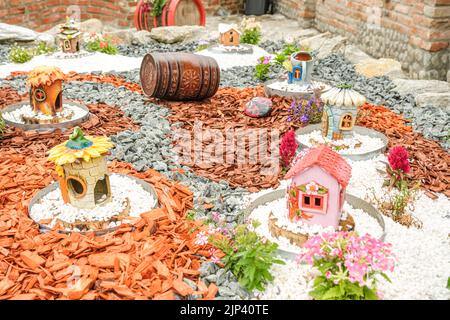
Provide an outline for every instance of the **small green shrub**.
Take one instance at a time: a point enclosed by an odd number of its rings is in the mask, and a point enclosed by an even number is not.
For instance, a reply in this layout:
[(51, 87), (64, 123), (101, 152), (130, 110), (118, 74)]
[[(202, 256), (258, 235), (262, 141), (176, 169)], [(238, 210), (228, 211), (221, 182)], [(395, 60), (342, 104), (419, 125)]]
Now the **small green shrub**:
[(13, 46), (10, 51), (9, 58), (12, 62), (17, 63), (24, 63), (30, 61), (33, 57), (33, 55), (32, 50), (17, 46)]
[(265, 56), (267, 57), (262, 57), (258, 59), (258, 63), (255, 67), (255, 77), (260, 80), (262, 81), (266, 81), (269, 77), (268, 77), (270, 70), (271, 62), (270, 64), (271, 58), (270, 56)]
[(248, 29), (246, 30), (242, 33), (240, 42), (243, 43), (247, 44), (256, 45), (260, 42), (261, 38), (261, 33), (260, 29), (256, 28), (251, 28), (253, 29)]
[(108, 36), (104, 37), (100, 35), (95, 34), (90, 38), (86, 44), (86, 49), (89, 51), (95, 51), (100, 52), (111, 55), (114, 55), (118, 53), (118, 50), (116, 46), (115, 47), (116, 42), (115, 40)]
[(47, 54), (51, 53), (55, 51), (55, 48), (47, 45), (47, 43), (42, 41), (42, 42), (39, 43), (35, 49), (34, 47), (34, 56), (40, 55)]
[[(221, 250), (225, 255), (222, 259), (227, 269), (231, 270), (238, 280), (241, 286), (250, 291), (256, 289), (263, 291), (266, 283), (270, 282), (274, 279), (270, 271), (272, 264), (284, 264), (284, 261), (275, 259), (274, 255), (277, 249), (277, 244), (264, 240), (254, 231), (249, 229), (247, 225), (240, 225), (236, 227), (233, 238), (223, 237), (219, 239), (212, 239), (211, 243)], [(251, 226), (255, 229), (259, 224), (254, 221)]]
[(40, 42), (37, 46), (28, 48), (17, 46), (16, 45), (12, 47), (9, 57), (12, 62), (17, 63), (25, 63), (25, 62), (29, 61), (35, 56), (46, 54), (54, 52), (54, 48), (49, 46), (44, 42)]
[(0, 114), (0, 138), (3, 135), (4, 131), (6, 125), (1, 113)]
[(166, 0), (151, 0), (152, 9), (151, 10), (151, 15), (154, 17), (160, 16), (166, 3)]

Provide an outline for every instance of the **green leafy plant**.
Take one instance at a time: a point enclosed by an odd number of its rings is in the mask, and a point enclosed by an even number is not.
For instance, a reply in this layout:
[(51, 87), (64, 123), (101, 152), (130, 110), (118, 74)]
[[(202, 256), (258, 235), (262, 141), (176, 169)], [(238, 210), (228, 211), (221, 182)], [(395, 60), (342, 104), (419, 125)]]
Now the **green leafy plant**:
[(313, 51), (308, 47), (304, 46), (297, 47), (299, 46), (293, 45), (295, 44), (287, 43), (289, 44), (285, 44), (284, 48), (275, 55), (274, 60), (276, 64), (281, 65), (294, 53), (300, 51), (305, 51), (309, 52)]
[(266, 56), (258, 59), (258, 63), (255, 67), (255, 77), (258, 79), (262, 81), (266, 81), (269, 77), (270, 68), (271, 66), (270, 61), (271, 63), (271, 58), (270, 56)]
[(240, 39), (240, 42), (247, 44), (257, 45), (260, 42), (261, 38), (261, 32), (258, 28), (254, 28), (252, 29), (248, 29), (244, 31), (243, 32)]
[(34, 56), (36, 56), (46, 54), (53, 52), (54, 52), (55, 49), (53, 47), (49, 46), (44, 42), (40, 42), (37, 46), (28, 48), (17, 46), (16, 45), (12, 47), (10, 53), (9, 57), (12, 62), (17, 63), (24, 63), (31, 60)]
[(13, 46), (10, 51), (9, 58), (12, 62), (17, 63), (24, 63), (31, 60), (34, 56), (32, 50), (25, 48), (17, 46)]
[(447, 284), (447, 289), (449, 289), (450, 291), (450, 277), (448, 277)]
[(34, 54), (35, 56), (40, 55), (47, 54), (51, 53), (55, 51), (55, 48), (50, 46), (45, 42), (41, 41), (34, 50)]
[(166, 0), (152, 0), (150, 1), (152, 5), (151, 14), (152, 16), (156, 17), (161, 15), (164, 7), (166, 3)]
[(277, 244), (262, 239), (253, 229), (258, 227), (258, 223), (253, 221), (250, 228), (246, 225), (240, 225), (236, 227), (234, 235), (231, 237), (220, 236), (219, 238), (212, 236), (211, 243), (221, 250), (225, 255), (222, 260), (226, 268), (230, 270), (237, 278), (241, 286), (249, 290), (257, 289), (263, 291), (266, 283), (272, 281), (273, 277), (269, 270), (274, 263), (279, 264), (284, 264), (284, 261), (275, 259), (274, 255), (277, 249)]
[(240, 42), (243, 43), (255, 45), (259, 43), (261, 39), (262, 34), (261, 33), (261, 27), (260, 23), (256, 22), (255, 18), (247, 18), (249, 19), (244, 18), (241, 23), (240, 26), (242, 33), (240, 38)]
[(115, 47), (116, 41), (116, 40), (109, 36), (104, 37), (101, 35), (96, 34), (92, 34), (86, 44), (86, 49), (89, 51), (94, 51), (101, 52), (106, 54), (113, 55), (117, 54), (118, 50), (116, 46)]
[(378, 275), (391, 282), (385, 272), (394, 270), (395, 260), (390, 250), (391, 245), (382, 242), (368, 235), (360, 236), (353, 232), (345, 232), (341, 231), (326, 233), (310, 237), (304, 245), (304, 250), (297, 258), (297, 262), (306, 262), (314, 266), (321, 274), (315, 278), (310, 296), (318, 300), (376, 300), (381, 298), (381, 293), (377, 291)]
[(6, 125), (1, 113), (0, 114), (0, 138), (3, 135), (5, 128)]

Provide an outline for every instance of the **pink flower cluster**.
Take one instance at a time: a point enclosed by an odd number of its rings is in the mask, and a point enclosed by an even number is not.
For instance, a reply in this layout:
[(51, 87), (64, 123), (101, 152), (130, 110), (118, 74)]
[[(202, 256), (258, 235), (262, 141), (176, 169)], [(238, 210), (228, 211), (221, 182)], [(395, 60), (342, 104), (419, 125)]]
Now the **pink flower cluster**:
[[(389, 271), (393, 271), (395, 263), (395, 259), (392, 254), (391, 249), (391, 245), (378, 240), (367, 234), (359, 237), (356, 233), (339, 231), (326, 233), (309, 238), (304, 245), (303, 251), (297, 258), (297, 262), (306, 262), (312, 265), (316, 262), (326, 261), (328, 262), (333, 261), (337, 264), (334, 271), (339, 270), (346, 274), (348, 278), (351, 282), (357, 282), (362, 286), (366, 285), (370, 277), (374, 274)], [(333, 277), (333, 270), (328, 270), (325, 275), (329, 279)]]
[(393, 170), (400, 170), (404, 172), (405, 173), (409, 173), (410, 169), (409, 156), (408, 152), (404, 147), (400, 146), (396, 146), (396, 147), (391, 148), (388, 155), (388, 160), (390, 165)]

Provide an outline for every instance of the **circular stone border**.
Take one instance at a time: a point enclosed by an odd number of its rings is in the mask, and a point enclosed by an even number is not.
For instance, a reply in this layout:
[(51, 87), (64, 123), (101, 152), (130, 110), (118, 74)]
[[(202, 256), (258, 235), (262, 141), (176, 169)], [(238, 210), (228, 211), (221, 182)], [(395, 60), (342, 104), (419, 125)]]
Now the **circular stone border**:
[[(30, 216), (30, 208), (34, 205), (49, 193), (59, 188), (59, 182), (55, 182), (37, 192), (31, 200), (28, 206), (27, 211), (29, 218), (39, 225), (39, 232), (43, 233), (51, 231), (51, 228), (47, 227), (46, 225), (40, 224), (34, 220)], [(142, 186), (144, 190), (150, 193), (156, 200), (155, 206), (149, 210), (154, 209), (159, 207), (159, 202), (157, 194), (154, 188), (148, 183), (143, 180), (130, 175), (126, 175), (118, 173), (112, 172), (110, 173), (113, 174), (129, 178), (135, 181)], [(117, 230), (120, 226), (116, 227), (91, 231), (86, 231), (78, 232), (76, 233), (85, 234), (94, 232), (96, 236), (100, 236)], [(77, 231), (58, 230), (58, 233), (69, 234)]]
[[(382, 133), (378, 131), (364, 127), (359, 126), (355, 126), (353, 130), (357, 133), (361, 135), (365, 135), (373, 138), (377, 138), (382, 140), (383, 146), (379, 148), (372, 151), (361, 154), (352, 154), (338, 153), (342, 156), (351, 160), (356, 161), (369, 160), (379, 155), (384, 153), (387, 148), (388, 144), (388, 138)], [(296, 130), (296, 135), (305, 135), (310, 133), (314, 131), (321, 130), (321, 124), (316, 124), (310, 125)], [(312, 148), (298, 141), (297, 141), (299, 145), (305, 148)]]
[(224, 50), (218, 45), (214, 45), (206, 49), (210, 52), (218, 54), (253, 54), (253, 48), (251, 45), (243, 44), (239, 44), (241, 45), (237, 48), (233, 48), (229, 47), (233, 50)]
[[(284, 81), (287, 81), (288, 78), (282, 77), (272, 80), (268, 81), (264, 83), (264, 89), (266, 96), (270, 97), (275, 96), (286, 97), (299, 98), (306, 97), (312, 95), (316, 91), (321, 93), (332, 87), (327, 84), (323, 82), (313, 80), (311, 83), (311, 88), (308, 90), (295, 92), (291, 92), (283, 90), (275, 89), (268, 87), (273, 83)], [(323, 86), (323, 90), (319, 90), (321, 86)]]
[[(70, 100), (63, 100), (63, 106), (68, 104), (77, 106), (87, 112), (86, 115), (80, 118), (59, 123), (33, 124), (29, 124), (19, 123), (12, 121), (8, 120), (3, 116), (5, 124), (10, 126), (19, 128), (28, 131), (32, 130), (39, 131), (45, 131), (59, 129), (63, 130), (68, 129), (84, 122), (88, 120), (91, 114), (89, 110), (86, 106), (74, 101)], [(7, 112), (11, 112), (25, 105), (29, 105), (30, 103), (26, 101), (10, 105), (2, 110), (1, 111), (2, 115)]]
[[(356, 209), (360, 209), (362, 210), (376, 220), (379, 224), (382, 230), (382, 234), (379, 240), (383, 241), (386, 235), (385, 230), (385, 225), (383, 216), (379, 212), (374, 206), (358, 197), (346, 193), (345, 197), (345, 201), (349, 204)], [(277, 200), (286, 196), (286, 189), (281, 189), (279, 190), (275, 190), (263, 195), (252, 201), (244, 211), (244, 218), (248, 218), (254, 210), (258, 207)], [(283, 257), (287, 259), (294, 259), (297, 255), (296, 253), (278, 248), (278, 253)]]

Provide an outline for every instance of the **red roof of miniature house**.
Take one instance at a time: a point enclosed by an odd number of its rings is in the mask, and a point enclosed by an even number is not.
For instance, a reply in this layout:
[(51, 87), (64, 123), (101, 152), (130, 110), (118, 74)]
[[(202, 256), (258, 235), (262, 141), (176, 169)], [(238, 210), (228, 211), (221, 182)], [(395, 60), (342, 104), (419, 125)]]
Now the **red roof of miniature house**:
[(285, 179), (289, 179), (309, 168), (315, 165), (317, 165), (334, 177), (344, 188), (347, 186), (351, 176), (351, 166), (346, 162), (344, 158), (337, 153), (333, 151), (327, 145), (321, 145), (319, 147), (312, 149), (304, 156), (295, 163), (288, 172), (285, 177)]

